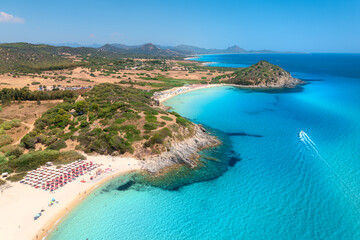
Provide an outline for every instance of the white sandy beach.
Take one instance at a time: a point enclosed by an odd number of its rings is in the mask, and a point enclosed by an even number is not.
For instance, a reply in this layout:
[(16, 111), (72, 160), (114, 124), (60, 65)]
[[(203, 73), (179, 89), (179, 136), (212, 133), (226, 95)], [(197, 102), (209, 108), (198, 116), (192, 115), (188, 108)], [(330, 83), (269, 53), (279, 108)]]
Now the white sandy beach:
[(234, 85), (224, 84), (195, 84), (197, 85), (193, 85), (182, 87), (172, 88), (172, 89), (161, 92), (162, 94), (162, 95), (157, 97), (157, 100), (161, 103), (168, 100), (173, 97), (178, 95), (181, 94), (197, 90), (205, 88), (219, 87), (224, 86), (232, 86)]
[[(105, 182), (119, 175), (141, 169), (139, 161), (133, 158), (102, 156), (88, 156), (87, 159), (96, 163), (104, 164), (101, 168), (111, 168), (114, 172), (107, 173), (103, 173), (93, 180), (90, 180), (90, 175), (88, 173), (78, 178), (74, 181), (60, 188), (53, 193), (46, 191), (34, 188), (30, 186), (19, 183), (11, 183), (1, 189), (0, 198), (0, 239), (13, 240), (42, 239), (64, 216), (92, 191)], [(34, 216), (42, 210), (46, 210), (39, 219), (34, 220)], [(59, 203), (52, 206), (47, 206), (54, 197)], [(80, 182), (84, 179), (85, 183)], [(97, 170), (92, 170), (93, 173)]]

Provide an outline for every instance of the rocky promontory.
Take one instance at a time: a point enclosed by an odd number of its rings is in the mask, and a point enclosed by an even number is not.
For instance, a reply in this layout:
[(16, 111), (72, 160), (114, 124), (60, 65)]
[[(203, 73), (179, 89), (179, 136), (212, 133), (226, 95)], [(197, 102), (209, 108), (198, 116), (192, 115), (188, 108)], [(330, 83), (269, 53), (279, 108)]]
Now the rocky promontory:
[(232, 73), (227, 76), (227, 80), (224, 80), (223, 83), (227, 83), (237, 85), (250, 87), (271, 88), (292, 88), (300, 84), (306, 83), (299, 79), (291, 77), (291, 74), (280, 67), (263, 60), (249, 67), (236, 70)]
[(147, 171), (151, 173), (156, 173), (165, 168), (180, 164), (183, 164), (187, 166), (192, 167), (196, 166), (199, 156), (198, 152), (206, 148), (212, 147), (221, 143), (216, 137), (209, 134), (206, 131), (201, 125), (194, 125), (195, 134), (191, 137), (180, 142), (173, 143), (168, 151), (162, 153), (156, 156), (151, 156), (146, 158), (142, 163), (142, 168)]

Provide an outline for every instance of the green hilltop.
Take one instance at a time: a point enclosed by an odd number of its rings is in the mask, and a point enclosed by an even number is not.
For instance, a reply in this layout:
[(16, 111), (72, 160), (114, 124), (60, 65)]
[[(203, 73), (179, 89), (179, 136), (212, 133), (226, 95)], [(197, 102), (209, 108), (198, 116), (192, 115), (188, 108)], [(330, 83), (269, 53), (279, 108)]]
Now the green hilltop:
[(293, 87), (303, 82), (298, 79), (293, 78), (290, 73), (278, 66), (270, 63), (266, 61), (262, 60), (257, 63), (246, 68), (242, 68), (234, 71), (234, 72), (226, 76), (228, 79), (223, 81), (230, 84), (242, 85), (247, 86), (272, 87)]

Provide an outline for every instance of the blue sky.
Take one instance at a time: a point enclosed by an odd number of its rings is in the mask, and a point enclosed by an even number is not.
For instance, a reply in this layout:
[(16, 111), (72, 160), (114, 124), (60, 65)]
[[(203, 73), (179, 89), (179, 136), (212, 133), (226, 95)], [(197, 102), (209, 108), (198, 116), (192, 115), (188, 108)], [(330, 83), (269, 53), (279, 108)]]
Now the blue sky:
[(42, 0), (2, 0), (0, 6), (0, 42), (15, 42), (22, 41), (36, 43), (42, 42), (51, 43), (77, 42), (82, 44), (111, 43), (140, 44), (150, 42), (163, 45), (186, 44), (210, 48), (224, 48), (236, 44), (245, 49), (268, 49), (284, 51), (327, 52), (360, 52), (360, 0), (245, 0), (224, 0), (220, 1), (186, 0), (179, 1), (141, 0), (101, 0), (64, 0), (60, 1)]

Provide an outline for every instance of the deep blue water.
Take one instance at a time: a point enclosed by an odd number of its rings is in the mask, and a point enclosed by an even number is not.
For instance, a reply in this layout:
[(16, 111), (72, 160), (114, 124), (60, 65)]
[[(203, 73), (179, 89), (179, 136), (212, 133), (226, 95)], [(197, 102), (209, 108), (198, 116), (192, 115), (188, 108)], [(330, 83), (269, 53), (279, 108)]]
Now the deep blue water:
[[(128, 179), (138, 179), (133, 176), (118, 179), (100, 189), (87, 199), (60, 224), (50, 239), (232, 239), (360, 239), (360, 58), (360, 54), (249, 54), (245, 55), (224, 55), (202, 56), (201, 61), (212, 62), (218, 66), (246, 66), (263, 59), (282, 66), (296, 77), (310, 81), (298, 91), (272, 91), (263, 92), (224, 87), (198, 90), (174, 97), (166, 103), (179, 113), (193, 121), (204, 125), (225, 142), (217, 148), (204, 151), (203, 155), (216, 157), (219, 161), (203, 159), (205, 167), (191, 171), (182, 171), (183, 179), (177, 178), (176, 174), (151, 184), (139, 180), (124, 192), (117, 188)], [(185, 183), (198, 182), (169, 190), (175, 181)], [(301, 129), (308, 135), (299, 137)]]

